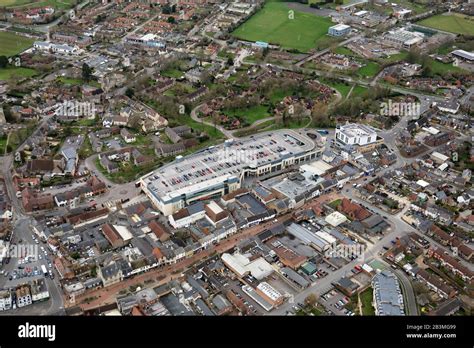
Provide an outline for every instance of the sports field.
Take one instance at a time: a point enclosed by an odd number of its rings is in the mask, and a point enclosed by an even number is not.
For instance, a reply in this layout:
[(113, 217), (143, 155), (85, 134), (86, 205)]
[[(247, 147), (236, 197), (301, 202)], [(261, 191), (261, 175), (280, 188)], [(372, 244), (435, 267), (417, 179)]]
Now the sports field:
[(66, 9), (71, 8), (74, 3), (74, 0), (0, 0), (0, 7), (23, 8), (39, 7), (44, 6), (49, 6), (53, 7), (57, 9)]
[(419, 22), (417, 24), (436, 29), (453, 33), (458, 34), (474, 35), (474, 17), (460, 14), (456, 13), (452, 13), (448, 14), (443, 14), (430, 17)]
[(234, 31), (233, 34), (237, 38), (249, 41), (261, 41), (279, 45), (286, 49), (295, 49), (304, 52), (316, 47), (316, 44), (319, 39), (325, 39), (329, 27), (333, 25), (330, 19), (303, 12), (294, 11), (294, 17), (291, 19), (289, 6), (281, 2), (271, 1), (266, 3), (264, 7)]
[(8, 56), (12, 56), (22, 52), (28, 48), (31, 47), (34, 41), (33, 39), (28, 38), (8, 32), (0, 32), (0, 55)]
[(33, 69), (26, 68), (20, 67), (9, 67), (5, 68), (1, 68), (0, 71), (0, 81), (5, 80), (7, 80), (13, 76), (19, 77), (21, 78), (25, 77), (29, 77), (37, 75), (37, 71)]
[(35, 2), (32, 0), (0, 0), (0, 6), (2, 7), (6, 7), (13, 6), (22, 5)]

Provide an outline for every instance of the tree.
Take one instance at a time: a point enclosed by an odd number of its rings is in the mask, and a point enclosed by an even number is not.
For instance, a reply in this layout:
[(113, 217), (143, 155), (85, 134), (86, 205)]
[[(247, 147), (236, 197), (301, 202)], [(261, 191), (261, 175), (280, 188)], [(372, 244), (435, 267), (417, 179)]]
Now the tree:
[(0, 55), (0, 68), (5, 68), (8, 64), (8, 59), (7, 57), (2, 55), (1, 57)]
[(162, 8), (162, 13), (165, 14), (171, 14), (172, 10), (170, 5), (169, 4), (165, 4)]
[(167, 21), (169, 22), (167, 23), (175, 24), (176, 22), (175, 18), (171, 16), (169, 17), (168, 17)]
[(93, 70), (90, 66), (85, 63), (84, 63), (82, 67), (82, 76), (83, 80), (88, 81), (90, 81), (92, 78), (92, 70)]
[(134, 90), (131, 88), (127, 88), (125, 94), (127, 97), (132, 98), (134, 95)]
[(234, 63), (233, 59), (231, 58), (233, 57), (228, 57), (227, 61), (227, 65), (232, 66)]
[(305, 304), (310, 307), (313, 308), (317, 303), (317, 298), (316, 294), (312, 293), (305, 298)]

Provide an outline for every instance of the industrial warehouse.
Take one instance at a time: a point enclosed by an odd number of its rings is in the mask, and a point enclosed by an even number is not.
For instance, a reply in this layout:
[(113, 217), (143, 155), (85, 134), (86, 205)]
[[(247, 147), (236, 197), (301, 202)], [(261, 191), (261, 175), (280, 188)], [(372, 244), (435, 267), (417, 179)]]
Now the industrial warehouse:
[(322, 150), (317, 144), (317, 140), (313, 140), (304, 133), (291, 130), (276, 131), (264, 133), (237, 140), (230, 139), (223, 144), (209, 148), (186, 157), (179, 156), (171, 163), (142, 177), (140, 181), (141, 188), (159, 210), (166, 216), (170, 215), (195, 201), (221, 196), (240, 188), (242, 179), (249, 176), (259, 176), (283, 170), (297, 164), (315, 159)]

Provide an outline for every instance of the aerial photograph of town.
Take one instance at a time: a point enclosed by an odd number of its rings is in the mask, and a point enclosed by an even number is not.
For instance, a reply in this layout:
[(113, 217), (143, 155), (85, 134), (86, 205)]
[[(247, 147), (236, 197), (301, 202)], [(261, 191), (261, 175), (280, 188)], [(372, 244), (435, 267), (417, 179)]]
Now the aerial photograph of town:
[[(474, 306), (474, 158), (472, 117), (474, 113), (474, 0), (0, 0), (0, 320), (18, 317), (112, 317), (237, 316), (304, 317), (317, 323), (343, 316), (345, 326), (371, 316), (470, 319)], [(19, 337), (43, 337), (49, 333), (28, 324), (13, 333)], [(447, 325), (430, 334), (456, 337)]]

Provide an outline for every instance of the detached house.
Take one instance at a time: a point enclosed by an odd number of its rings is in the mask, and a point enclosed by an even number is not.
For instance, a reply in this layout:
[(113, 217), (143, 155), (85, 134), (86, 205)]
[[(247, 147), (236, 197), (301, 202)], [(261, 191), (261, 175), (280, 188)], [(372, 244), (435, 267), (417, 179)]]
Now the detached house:
[(122, 137), (126, 143), (132, 143), (136, 141), (136, 139), (135, 135), (131, 133), (128, 129), (124, 128), (122, 128), (120, 133)]

